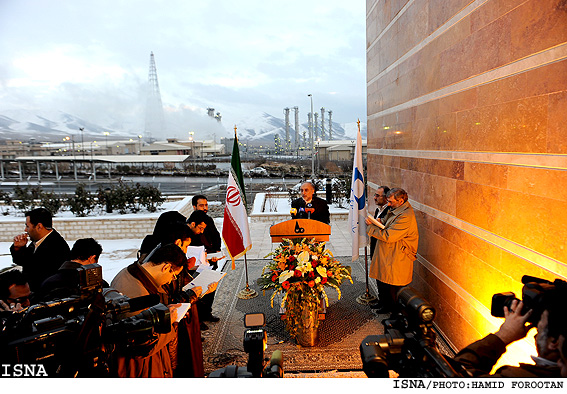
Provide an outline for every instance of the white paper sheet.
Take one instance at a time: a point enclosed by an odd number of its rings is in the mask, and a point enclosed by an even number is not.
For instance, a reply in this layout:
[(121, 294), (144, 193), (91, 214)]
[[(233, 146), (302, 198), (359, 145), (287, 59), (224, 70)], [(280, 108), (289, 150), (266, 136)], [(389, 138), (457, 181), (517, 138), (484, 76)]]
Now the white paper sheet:
[(180, 322), (181, 320), (186, 314), (190, 308), (191, 307), (191, 303), (181, 303), (181, 304), (177, 309), (177, 317), (176, 322)]
[(198, 266), (202, 264), (208, 265), (204, 246), (188, 246), (186, 255), (188, 260), (192, 257), (195, 257), (196, 261), (194, 266)]
[(219, 272), (209, 269), (202, 272), (195, 278), (189, 283), (183, 287), (183, 291), (199, 286), (202, 288), (202, 296), (207, 291), (209, 284), (218, 282), (227, 274), (224, 272)]

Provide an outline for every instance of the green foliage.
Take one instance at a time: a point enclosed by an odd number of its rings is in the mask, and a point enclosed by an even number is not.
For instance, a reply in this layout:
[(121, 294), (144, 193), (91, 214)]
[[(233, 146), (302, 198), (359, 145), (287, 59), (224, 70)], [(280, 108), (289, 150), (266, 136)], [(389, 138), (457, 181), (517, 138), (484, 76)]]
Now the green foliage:
[(12, 205), (12, 198), (9, 193), (1, 191), (0, 192), (0, 197), (1, 205), (0, 203), (1, 214), (4, 215), (8, 215), (9, 213), (8, 206)]
[(162, 195), (159, 189), (151, 185), (146, 185), (148, 186), (138, 188), (138, 200), (140, 205), (145, 208), (150, 212), (156, 212), (158, 207), (164, 203), (165, 199)]
[(64, 203), (75, 216), (86, 217), (98, 208), (104, 212), (109, 204), (113, 211), (117, 211), (121, 214), (136, 213), (145, 208), (148, 212), (156, 212), (158, 207), (164, 203), (165, 199), (159, 189), (151, 185), (143, 186), (138, 183), (132, 186), (120, 181), (117, 186), (105, 189), (101, 185), (94, 194), (89, 192), (82, 183), (78, 184), (73, 195), (66, 198), (62, 198), (53, 192), (45, 192), (39, 186), (35, 188), (15, 186), (13, 195), (0, 191), (0, 201), (5, 204), (0, 206), (0, 213), (5, 215), (9, 214), (5, 206), (12, 205), (17, 211), (25, 212), (37, 207), (41, 206), (47, 209), (54, 215), (61, 210)]
[(42, 191), (40, 195), (40, 205), (50, 211), (53, 215), (57, 214), (62, 207), (63, 203), (59, 195), (58, 195), (53, 192), (44, 192)]
[(18, 185), (16, 185), (13, 192), (12, 205), (15, 209), (19, 211), (24, 212), (31, 210), (35, 206), (33, 196), (31, 191), (29, 187), (22, 188)]
[(75, 190), (75, 194), (67, 199), (67, 204), (71, 212), (72, 212), (77, 216), (84, 217), (88, 215), (95, 207), (95, 201), (94, 197), (85, 188), (85, 184), (78, 184)]

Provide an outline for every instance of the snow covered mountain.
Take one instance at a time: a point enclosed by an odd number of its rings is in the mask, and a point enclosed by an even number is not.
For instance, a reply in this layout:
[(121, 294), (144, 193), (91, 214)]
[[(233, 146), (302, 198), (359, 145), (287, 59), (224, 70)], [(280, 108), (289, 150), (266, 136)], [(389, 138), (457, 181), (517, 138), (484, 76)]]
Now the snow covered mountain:
[[(37, 141), (60, 141), (66, 136), (72, 135), (81, 136), (80, 128), (84, 128), (84, 140), (101, 139), (104, 132), (109, 132), (112, 139), (131, 138), (143, 134), (143, 131), (131, 125), (120, 124), (113, 122), (103, 125), (94, 123), (76, 116), (60, 111), (18, 110), (13, 109), (9, 110), (0, 110), (0, 139), (12, 139), (27, 140), (34, 137)], [(266, 113), (260, 113), (238, 120), (237, 125), (237, 131), (240, 139), (254, 145), (259, 144), (274, 145), (274, 135), (278, 134), (282, 141), (286, 139), (285, 120)], [(356, 139), (357, 123), (341, 124), (333, 121), (332, 136), (334, 140), (349, 139)], [(196, 127), (195, 132), (195, 139), (212, 139), (210, 133), (202, 129), (201, 134)], [(302, 138), (304, 132), (308, 137), (308, 124), (306, 122), (299, 125), (299, 131)], [(290, 138), (294, 142), (295, 134), (295, 122), (290, 122)], [(361, 136), (366, 139), (366, 124), (361, 122)], [(224, 125), (228, 135), (234, 135), (233, 126)], [(159, 138), (178, 137), (173, 131), (171, 136), (161, 136)], [(328, 137), (328, 120), (325, 125), (325, 133)]]
[(27, 140), (34, 137), (37, 141), (61, 141), (63, 137), (71, 135), (81, 135), (80, 128), (84, 128), (84, 139), (101, 138), (104, 132), (110, 132), (114, 138), (123, 138), (130, 137), (135, 134), (109, 125), (108, 127), (95, 124), (83, 119), (61, 111), (52, 112), (42, 111), (14, 110), (5, 110), (0, 112), (0, 138), (5, 139), (14, 139)]

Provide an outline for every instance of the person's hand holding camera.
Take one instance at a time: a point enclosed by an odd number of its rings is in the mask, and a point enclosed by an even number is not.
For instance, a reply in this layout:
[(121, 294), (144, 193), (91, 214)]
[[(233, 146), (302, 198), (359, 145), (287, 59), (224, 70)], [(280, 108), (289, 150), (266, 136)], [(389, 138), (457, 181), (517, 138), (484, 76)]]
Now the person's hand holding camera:
[(497, 336), (507, 345), (511, 343), (524, 338), (533, 326), (526, 324), (532, 312), (530, 309), (526, 314), (522, 315), (523, 301), (513, 300), (509, 310), (505, 305), (504, 310), (504, 314), (505, 320), (498, 331), (494, 334)]
[(24, 309), (20, 303), (16, 303), (16, 304), (13, 303), (9, 305), (4, 302), (1, 299), (0, 301), (0, 311), (13, 312), (17, 312), (22, 310), (23, 309)]

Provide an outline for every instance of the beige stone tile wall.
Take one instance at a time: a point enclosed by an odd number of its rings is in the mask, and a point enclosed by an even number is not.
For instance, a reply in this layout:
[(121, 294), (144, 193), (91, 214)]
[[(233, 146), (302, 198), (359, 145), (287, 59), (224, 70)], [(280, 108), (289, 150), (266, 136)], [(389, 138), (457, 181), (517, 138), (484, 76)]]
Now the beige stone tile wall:
[(508, 291), (521, 292), (521, 277), (526, 274), (553, 280), (558, 277), (567, 278), (567, 76), (567, 13), (559, 0), (399, 0), (367, 0), (367, 46), (368, 178), (371, 194), (379, 184), (406, 189), (418, 216), (420, 236), (419, 257), (415, 265), (413, 285), (438, 307), (437, 323), (457, 349), (494, 330), (499, 321), (490, 317), (491, 295), (497, 292)]

